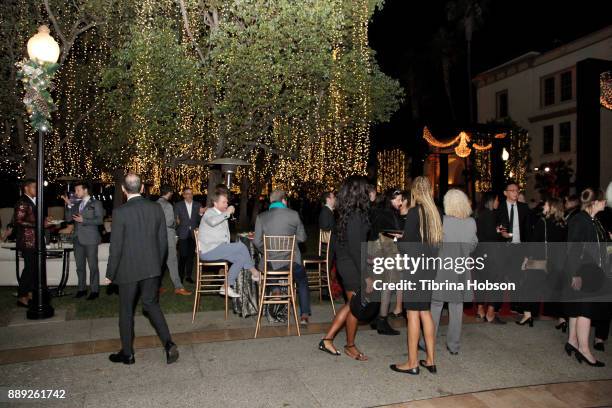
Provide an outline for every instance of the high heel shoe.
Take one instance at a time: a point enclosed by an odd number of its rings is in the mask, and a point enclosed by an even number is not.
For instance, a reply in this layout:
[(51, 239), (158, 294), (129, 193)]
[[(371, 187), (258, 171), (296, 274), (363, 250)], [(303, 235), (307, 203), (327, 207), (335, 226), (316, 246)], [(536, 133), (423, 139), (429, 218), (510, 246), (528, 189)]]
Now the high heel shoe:
[(590, 362), (580, 351), (576, 350), (575, 353), (576, 358), (579, 363), (583, 363), (581, 362), (584, 361), (590, 366), (595, 367), (604, 367), (605, 363), (602, 362), (597, 360), (593, 363)]
[(523, 325), (528, 324), (529, 324), (529, 327), (533, 327), (534, 321), (533, 317), (529, 317), (529, 318), (521, 322), (522, 321), (516, 321), (516, 324), (523, 326)]
[(437, 368), (435, 364), (429, 365), (426, 364), (426, 360), (420, 360), (419, 362), (420, 366), (421, 366), (428, 370), (430, 373), (435, 374), (437, 373)]
[(567, 322), (563, 321), (565, 322), (558, 323), (560, 324), (555, 325), (555, 329), (563, 331), (561, 332), (566, 334), (568, 326)]
[(567, 342), (564, 347), (567, 354), (567, 355), (571, 357), (571, 354), (578, 351), (575, 347), (568, 342)]

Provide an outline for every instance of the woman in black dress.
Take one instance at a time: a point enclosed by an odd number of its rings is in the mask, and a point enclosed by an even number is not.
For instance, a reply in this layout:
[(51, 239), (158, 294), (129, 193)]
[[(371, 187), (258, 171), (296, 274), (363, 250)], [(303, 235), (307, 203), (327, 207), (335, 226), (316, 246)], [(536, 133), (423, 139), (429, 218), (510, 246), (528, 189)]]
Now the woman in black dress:
[(345, 326), (347, 343), (344, 347), (345, 355), (360, 361), (364, 361), (368, 358), (355, 346), (355, 339), (358, 326), (358, 319), (351, 313), (350, 304), (352, 298), (365, 284), (366, 273), (362, 269), (362, 243), (367, 242), (370, 225), (368, 216), (370, 207), (368, 195), (368, 186), (366, 178), (361, 176), (351, 176), (344, 181), (337, 195), (337, 221), (332, 236), (332, 243), (336, 259), (336, 268), (341, 277), (346, 294), (347, 302), (338, 311), (329, 330), (319, 344), (319, 349), (333, 355), (341, 355), (334, 345), (333, 341), (338, 332)]
[[(499, 235), (497, 229), (496, 216), (495, 212), (499, 205), (499, 198), (497, 194), (493, 192), (485, 192), (481, 200), (476, 217), (478, 244), (476, 256), (482, 256), (488, 252), (485, 262), (485, 267), (481, 270), (474, 269), (476, 280), (497, 282), (500, 280), (497, 274), (498, 267), (494, 264), (498, 258), (489, 252), (495, 251), (496, 247), (490, 243), (499, 242)], [(497, 315), (501, 306), (501, 299), (493, 299), (495, 293), (489, 293), (486, 291), (476, 291), (474, 293), (477, 305), (477, 317), (487, 322), (498, 324), (506, 324)]]
[[(435, 328), (430, 309), (431, 305), (431, 290), (420, 290), (419, 280), (434, 280), (436, 269), (424, 270), (420, 268), (417, 272), (411, 271), (410, 280), (417, 283), (417, 290), (404, 293), (404, 306), (407, 312), (408, 360), (404, 363), (391, 365), (390, 368), (394, 371), (415, 375), (419, 374), (419, 365), (433, 373), (437, 372), (434, 361), (435, 341)], [(427, 178), (420, 176), (414, 179), (411, 191), (412, 202), (415, 206), (409, 210), (405, 224), (404, 232), (399, 244), (400, 253), (404, 253), (411, 257), (417, 258), (423, 255), (431, 257), (436, 255), (436, 248), (442, 241), (443, 235), (441, 210), (434, 204), (432, 186)], [(426, 360), (418, 360), (418, 346), (421, 330), (422, 323), (427, 355)], [(409, 245), (414, 242), (418, 245)]]
[(569, 338), (564, 348), (569, 356), (574, 352), (578, 362), (586, 361), (591, 366), (602, 367), (606, 365), (595, 359), (591, 352), (589, 345), (589, 337), (592, 320), (601, 320), (608, 319), (610, 314), (608, 303), (598, 302), (591, 302), (580, 298), (589, 296), (594, 289), (604, 283), (600, 278), (600, 270), (606, 271), (607, 252), (606, 245), (607, 237), (604, 228), (595, 216), (604, 209), (606, 202), (603, 191), (589, 189), (583, 191), (581, 195), (582, 210), (571, 218), (568, 224), (568, 250), (566, 267), (571, 280), (571, 287), (578, 294), (575, 302), (566, 304), (567, 312), (569, 318)]
[[(520, 325), (528, 324), (531, 328), (534, 322), (533, 315), (538, 313), (540, 303), (536, 301), (539, 297), (559, 299), (564, 285), (565, 277), (563, 270), (565, 262), (566, 251), (567, 231), (565, 222), (563, 202), (556, 198), (550, 198), (544, 201), (541, 216), (536, 219), (530, 241), (544, 244), (531, 244), (529, 248), (530, 258), (538, 260), (546, 260), (546, 270), (534, 269), (525, 269), (522, 289), (522, 294), (527, 300), (518, 305), (523, 314), (522, 318), (515, 322)], [(547, 303), (547, 314), (559, 317), (559, 322), (556, 327), (564, 332), (568, 329), (563, 311), (559, 311), (559, 303)]]

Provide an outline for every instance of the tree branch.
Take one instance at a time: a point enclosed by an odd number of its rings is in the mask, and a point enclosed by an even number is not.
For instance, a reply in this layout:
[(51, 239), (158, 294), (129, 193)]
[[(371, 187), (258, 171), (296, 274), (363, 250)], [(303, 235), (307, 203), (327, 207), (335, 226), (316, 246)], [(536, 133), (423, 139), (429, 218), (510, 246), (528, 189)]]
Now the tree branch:
[(100, 104), (102, 100), (103, 99), (100, 99), (95, 103), (84, 113), (77, 118), (73, 125), (73, 132), (63, 137), (59, 142), (56, 148), (57, 149), (59, 149), (74, 135), (74, 131), (80, 123), (88, 117)]
[(48, 0), (44, 0), (44, 2), (45, 8), (49, 18), (50, 19), (55, 30), (63, 45), (66, 43), (66, 39), (63, 34), (51, 9)]
[(202, 64), (206, 63), (205, 62), (204, 54), (202, 52), (195, 39), (191, 30), (188, 16), (184, 1), (185, 0), (178, 0), (179, 5), (182, 17), (185, 30), (190, 39), (191, 42), (200, 59)]

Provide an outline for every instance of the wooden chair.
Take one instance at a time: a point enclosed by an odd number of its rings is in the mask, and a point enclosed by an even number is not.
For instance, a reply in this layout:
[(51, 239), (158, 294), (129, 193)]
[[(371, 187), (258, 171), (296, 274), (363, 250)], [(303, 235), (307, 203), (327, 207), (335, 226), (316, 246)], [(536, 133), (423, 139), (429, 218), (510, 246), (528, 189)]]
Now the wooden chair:
[[(319, 298), (322, 303), (322, 296), (323, 288), (326, 287), (328, 292), (334, 315), (336, 314), (334, 302), (331, 290), (330, 267), (330, 245), (331, 231), (320, 230), (319, 246), (317, 257), (303, 259), (303, 264), (307, 274), (309, 289), (319, 292)], [(308, 266), (313, 264), (318, 268), (315, 270), (308, 270)]]
[[(200, 259), (200, 245), (198, 237), (198, 228), (193, 231), (196, 247), (195, 252), (197, 265), (196, 278), (196, 287), (194, 293), (195, 297), (194, 302), (192, 318), (192, 324), (195, 320), (195, 316), (200, 304), (200, 298), (202, 294), (218, 294), (221, 287), (225, 285), (225, 318), (227, 321), (228, 315), (228, 275), (229, 263), (223, 260), (215, 261), (204, 261)], [(223, 272), (213, 273), (203, 273), (206, 267), (222, 268)], [(218, 272), (222, 269), (216, 269)]]
[[(289, 236), (272, 236), (264, 235), (264, 268), (263, 275), (260, 282), (260, 292), (258, 314), (254, 338), (257, 338), (259, 331), (264, 305), (277, 304), (286, 304), (288, 309), (287, 318), (287, 327), (289, 332), (290, 326), (290, 316), (292, 310), (295, 320), (298, 336), (301, 336), (296, 307), (294, 282), (293, 277), (293, 269), (295, 242), (295, 235)], [(275, 288), (285, 288), (287, 293), (274, 294), (266, 292), (269, 287), (271, 291)], [(286, 265), (278, 269), (274, 269), (273, 265)]]

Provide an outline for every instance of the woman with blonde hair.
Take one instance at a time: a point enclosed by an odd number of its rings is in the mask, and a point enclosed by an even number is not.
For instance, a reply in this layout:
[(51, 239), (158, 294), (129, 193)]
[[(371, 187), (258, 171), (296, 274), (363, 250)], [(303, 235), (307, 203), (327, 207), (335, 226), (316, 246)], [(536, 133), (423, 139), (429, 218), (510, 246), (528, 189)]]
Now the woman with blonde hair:
[[(535, 244), (531, 245), (532, 252), (537, 252), (536, 259), (546, 260), (546, 271), (536, 270), (527, 270), (525, 276), (525, 286), (529, 286), (533, 289), (528, 303), (522, 304), (523, 318), (516, 324), (523, 325), (533, 326), (533, 315), (537, 313), (539, 306), (539, 302), (533, 302), (537, 296), (538, 291), (545, 293), (544, 288), (551, 287), (550, 298), (558, 300), (561, 296), (564, 287), (565, 277), (563, 273), (566, 251), (567, 231), (564, 213), (564, 202), (558, 198), (547, 198), (544, 203), (542, 211), (542, 217), (537, 220), (535, 224), (531, 241), (544, 243), (544, 245)], [(567, 329), (567, 320), (563, 311), (562, 304), (548, 301), (545, 305), (545, 315), (558, 317), (558, 323), (555, 327), (565, 333)]]
[[(410, 281), (417, 284), (417, 289), (404, 294), (404, 305), (407, 315), (408, 361), (402, 364), (394, 364), (389, 367), (394, 371), (414, 375), (419, 375), (419, 365), (425, 368), (432, 373), (436, 373), (437, 369), (434, 362), (435, 340), (434, 324), (430, 310), (431, 296), (431, 290), (422, 290), (418, 281), (426, 279), (433, 279), (435, 271), (424, 268), (420, 268), (410, 272)], [(411, 257), (435, 256), (437, 246), (442, 242), (443, 233), (442, 228), (442, 214), (439, 208), (434, 204), (432, 186), (427, 178), (419, 176), (415, 178), (411, 190), (411, 200), (414, 206), (408, 212), (405, 223), (403, 236), (398, 243), (400, 254), (406, 254)], [(427, 355), (425, 360), (418, 361), (418, 345), (422, 323)]]
[[(467, 284), (471, 277), (471, 270), (466, 268), (464, 260), (469, 257), (476, 247), (478, 242), (475, 220), (471, 217), (472, 211), (468, 197), (462, 190), (452, 189), (445, 194), (443, 201), (444, 210), (443, 225), (443, 241), (438, 254), (438, 258), (443, 259), (445, 267), (448, 259), (456, 260), (451, 268), (438, 267), (435, 279), (438, 283), (448, 282), (460, 284), (467, 288)], [(447, 335), (447, 349), (453, 356), (459, 353), (463, 312), (463, 303), (473, 301), (473, 292), (467, 289), (463, 291), (447, 290), (434, 290), (432, 294), (431, 309), (436, 334), (438, 330), (440, 317), (445, 302), (448, 302), (449, 320)]]

